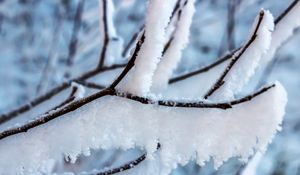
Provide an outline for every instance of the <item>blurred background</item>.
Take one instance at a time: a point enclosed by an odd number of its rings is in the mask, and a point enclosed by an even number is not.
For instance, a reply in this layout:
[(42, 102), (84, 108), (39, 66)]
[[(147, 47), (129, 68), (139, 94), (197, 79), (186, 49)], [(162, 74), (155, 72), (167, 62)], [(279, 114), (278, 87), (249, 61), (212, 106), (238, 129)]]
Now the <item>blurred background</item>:
[[(94, 68), (98, 61), (102, 44), (102, 36), (100, 35), (99, 12), (98, 0), (0, 0), (0, 113), (7, 112), (69, 79)], [(276, 18), (290, 3), (290, 0), (196, 0), (196, 12), (191, 30), (190, 43), (185, 51), (176, 73), (194, 70), (199, 67), (206, 65), (230, 50), (239, 47), (246, 38), (252, 23), (260, 8), (269, 9)], [(258, 72), (247, 89), (252, 91), (266, 82), (280, 80), (287, 90), (289, 100), (282, 130), (274, 139), (267, 152), (258, 161), (258, 165), (254, 169), (258, 175), (300, 175), (300, 169), (300, 76), (300, 54), (299, 50), (300, 44), (300, 35), (297, 30), (295, 35), (280, 49), (271, 63), (265, 69)], [(119, 35), (116, 40), (127, 44), (134, 33), (138, 32), (144, 21), (146, 0), (114, 0), (115, 8), (114, 24)], [(113, 166), (130, 159), (139, 153), (136, 149), (125, 152), (112, 150), (107, 152), (96, 151), (89, 157), (83, 157), (74, 165), (70, 165), (67, 160), (55, 170), (58, 174), (64, 172), (79, 172)], [(227, 162), (218, 170), (213, 170), (213, 165), (210, 161), (203, 167), (199, 167), (193, 161), (184, 167), (177, 168), (172, 174), (177, 175), (193, 174), (206, 175), (223, 175), (240, 174), (245, 167), (234, 158)], [(120, 58), (120, 62), (126, 62), (126, 58)]]

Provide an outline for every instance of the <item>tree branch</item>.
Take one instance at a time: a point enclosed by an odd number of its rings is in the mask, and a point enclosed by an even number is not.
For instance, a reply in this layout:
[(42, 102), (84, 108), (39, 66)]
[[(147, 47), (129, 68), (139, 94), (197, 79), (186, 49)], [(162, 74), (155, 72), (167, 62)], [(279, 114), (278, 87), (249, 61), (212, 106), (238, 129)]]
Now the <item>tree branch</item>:
[(284, 10), (284, 12), (279, 15), (276, 19), (275, 21), (275, 25), (277, 25), (290, 11), (295, 7), (297, 3), (299, 3), (300, 0), (294, 0), (288, 7), (288, 8)]
[(169, 82), (171, 84), (175, 83), (182, 80), (186, 79), (198, 74), (206, 72), (217, 66), (230, 59), (236, 52), (236, 51), (240, 49), (241, 48), (239, 48), (235, 50), (218, 59), (212, 63), (206, 66), (200, 68), (200, 69), (180, 75), (170, 79)]
[(114, 95), (132, 100), (139, 102), (143, 104), (156, 104), (161, 106), (172, 107), (191, 108), (213, 108), (224, 109), (224, 110), (232, 108), (235, 105), (246, 102), (251, 100), (257, 96), (265, 92), (274, 87), (275, 87), (275, 84), (265, 87), (258, 91), (252, 94), (251, 94), (239, 99), (227, 102), (219, 103), (208, 103), (204, 101), (194, 102), (188, 102), (168, 101), (163, 100), (155, 101), (148, 98), (137, 96), (131, 94), (114, 92), (113, 96)]
[(96, 175), (110, 175), (122, 172), (133, 168), (139, 164), (146, 159), (146, 157), (147, 153), (145, 153), (143, 154), (137, 158), (117, 168), (113, 168), (113, 169), (102, 172), (96, 173)]
[(258, 30), (260, 26), (264, 16), (264, 12), (262, 11), (261, 10), (259, 17), (258, 22), (253, 34), (250, 39), (246, 44), (241, 50), (238, 54), (237, 56), (233, 56), (232, 60), (231, 61), (222, 74), (216, 82), (212, 87), (204, 96), (205, 100), (206, 99), (210, 96), (226, 82), (224, 80), (226, 76), (230, 71), (235, 64), (244, 53), (254, 41), (256, 39)]
[(109, 42), (108, 26), (107, 23), (107, 0), (102, 0), (103, 14), (103, 25), (104, 35), (103, 44), (102, 48), (98, 65), (99, 68), (103, 67), (106, 53)]
[(6, 130), (0, 133), (0, 140), (1, 140), (9, 136), (28, 131), (28, 130), (48, 122), (63, 115), (73, 111), (94, 100), (102, 97), (108, 95), (122, 97), (139, 102), (145, 104), (157, 104), (161, 106), (174, 107), (198, 108), (211, 108), (228, 109), (235, 105), (246, 102), (251, 100), (257, 96), (267, 91), (273, 87), (275, 87), (275, 84), (264, 88), (254, 93), (239, 99), (227, 102), (221, 103), (214, 103), (198, 102), (190, 103), (171, 101), (158, 101), (156, 102), (150, 99), (142, 97), (131, 95), (132, 94), (117, 93), (114, 89), (110, 88), (105, 89), (99, 92), (87, 97), (71, 103), (63, 108), (52, 112), (52, 113), (42, 115), (41, 117), (37, 119), (22, 126)]

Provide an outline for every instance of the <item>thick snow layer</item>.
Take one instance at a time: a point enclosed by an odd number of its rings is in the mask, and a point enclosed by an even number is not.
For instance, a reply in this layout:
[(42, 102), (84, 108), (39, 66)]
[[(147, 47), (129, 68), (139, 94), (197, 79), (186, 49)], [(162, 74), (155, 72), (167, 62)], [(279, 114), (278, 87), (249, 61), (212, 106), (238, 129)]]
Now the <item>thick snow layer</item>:
[[(273, 15), (268, 11), (263, 10), (264, 14), (263, 18), (256, 33), (257, 35), (255, 39), (242, 55), (229, 72), (224, 79), (225, 83), (212, 95), (212, 99), (217, 100), (221, 99), (224, 100), (233, 99), (236, 94), (240, 92), (254, 74), (264, 53), (266, 53), (270, 46), (271, 40), (271, 33), (274, 28)], [(256, 26), (257, 26), (259, 21), (260, 15), (258, 15), (252, 27), (249, 37), (248, 42), (255, 31)], [(242, 49), (240, 49), (233, 57), (239, 55)]]
[[(192, 159), (196, 159), (199, 165), (203, 165), (212, 158), (216, 168), (231, 157), (238, 156), (244, 161), (253, 153), (253, 149), (264, 152), (276, 132), (280, 127), (284, 113), (284, 109), (287, 101), (285, 91), (279, 82), (275, 87), (265, 93), (258, 96), (249, 102), (237, 105), (229, 110), (164, 107), (151, 104), (147, 105), (120, 97), (107, 96), (92, 102), (75, 111), (65, 115), (58, 119), (20, 134), (6, 138), (0, 142), (0, 174), (12, 175), (19, 174), (40, 174), (50, 172), (56, 162), (61, 160), (65, 157), (74, 163), (80, 154), (89, 155), (91, 149), (103, 149), (120, 148), (125, 150), (135, 147), (140, 147), (148, 152), (148, 160), (160, 161), (159, 170), (161, 175), (167, 174), (179, 164), (185, 165)], [(156, 150), (158, 141), (162, 146), (160, 150)]]
[(178, 63), (179, 62), (182, 55), (182, 51), (186, 46), (189, 40), (190, 27), (192, 22), (192, 18), (195, 11), (194, 4), (194, 0), (189, 0), (182, 10), (181, 16), (177, 24), (175, 29), (173, 38), (172, 43), (167, 50), (161, 60), (153, 76), (152, 92), (153, 91), (157, 93), (158, 93), (167, 88), (169, 79), (171, 76)]
[(286, 16), (285, 16), (277, 23), (273, 33), (272, 34), (272, 38), (270, 48), (267, 53), (264, 54), (262, 61), (262, 65), (263, 65), (271, 60), (274, 56), (277, 50), (294, 34), (294, 31), (295, 29), (300, 27), (300, 20), (299, 16), (300, 12), (300, 2), (299, 0), (296, 4)]
[(149, 91), (152, 84), (152, 79), (154, 72), (156, 69), (164, 47), (165, 36), (166, 32), (166, 28), (170, 19), (171, 14), (176, 1), (174, 0), (167, 0), (163, 1), (159, 0), (150, 0), (148, 6), (147, 13), (145, 21), (145, 40), (137, 57), (135, 63), (135, 65), (123, 88), (123, 90), (131, 93), (137, 95), (146, 95)]

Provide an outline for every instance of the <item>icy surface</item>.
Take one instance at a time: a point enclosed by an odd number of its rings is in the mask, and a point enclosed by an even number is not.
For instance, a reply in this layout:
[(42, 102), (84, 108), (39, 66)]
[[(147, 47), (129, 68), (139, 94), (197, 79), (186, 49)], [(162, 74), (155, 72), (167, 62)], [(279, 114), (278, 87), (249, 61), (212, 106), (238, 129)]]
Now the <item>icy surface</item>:
[[(216, 168), (232, 157), (240, 157), (244, 162), (253, 153), (253, 149), (264, 152), (281, 124), (285, 106), (287, 101), (285, 91), (281, 85), (277, 82), (276, 87), (261, 95), (249, 102), (237, 105), (229, 110), (164, 107), (153, 105), (147, 105), (119, 97), (106, 96), (84, 106), (76, 111), (65, 115), (60, 118), (28, 131), (5, 139), (0, 141), (0, 174), (18, 174), (23, 173), (28, 174), (49, 171), (49, 164), (53, 165), (53, 161), (59, 161), (64, 156), (74, 163), (80, 154), (89, 155), (92, 149), (103, 149), (120, 148), (124, 150), (135, 147), (140, 147), (148, 151), (148, 159), (154, 159), (159, 155), (160, 167), (160, 175), (167, 174), (179, 164), (184, 165), (194, 158), (199, 165), (203, 165), (212, 158)], [(163, 147), (158, 151), (156, 149), (158, 141)], [(192, 138), (189, 133), (197, 133)]]

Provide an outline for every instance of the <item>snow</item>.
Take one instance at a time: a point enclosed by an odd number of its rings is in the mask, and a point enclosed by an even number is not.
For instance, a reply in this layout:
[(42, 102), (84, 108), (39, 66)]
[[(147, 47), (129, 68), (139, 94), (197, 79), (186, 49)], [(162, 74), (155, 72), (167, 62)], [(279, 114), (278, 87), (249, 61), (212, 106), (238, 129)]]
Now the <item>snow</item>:
[[(71, 113), (65, 115), (57, 119), (23, 133), (6, 138), (0, 142), (0, 174), (42, 174), (50, 171), (55, 162), (61, 161), (65, 157), (74, 163), (79, 155), (83, 154), (89, 156), (91, 150), (118, 148), (125, 150), (138, 147), (147, 151), (147, 159), (159, 161), (159, 165), (156, 169), (160, 175), (168, 174), (179, 165), (184, 165), (194, 158), (199, 165), (203, 165), (212, 158), (217, 169), (224, 161), (237, 156), (244, 162), (253, 154), (253, 150), (264, 152), (281, 124), (285, 106), (287, 101), (285, 91), (279, 82), (275, 87), (253, 99), (249, 102), (237, 105), (228, 110), (212, 109), (186, 108), (164, 107), (151, 104), (146, 105), (141, 103), (120, 97), (112, 96), (107, 96), (96, 100)], [(156, 150), (158, 141), (162, 146), (160, 150)], [(154, 173), (148, 170), (145, 175)], [(194, 133), (192, 138), (190, 133)]]
[[(256, 70), (263, 55), (266, 53), (270, 46), (271, 40), (271, 33), (274, 27), (273, 16), (269, 11), (263, 10), (262, 11), (264, 14), (263, 18), (257, 32), (257, 37), (242, 55), (229, 72), (224, 79), (225, 83), (210, 97), (214, 100), (222, 99), (223, 100), (233, 99), (234, 95), (238, 94), (247, 83), (254, 74)], [(258, 15), (252, 27), (249, 37), (248, 41), (249, 41), (254, 32), (259, 20), (259, 15)], [(239, 55), (242, 49), (240, 49), (233, 57)]]
[(164, 1), (156, 0), (150, 0), (147, 11), (145, 22), (145, 40), (137, 57), (135, 61), (135, 65), (122, 90), (129, 92), (136, 95), (145, 96), (150, 90), (152, 83), (152, 78), (155, 71), (163, 50), (166, 32), (166, 28), (170, 19), (171, 14), (176, 1), (174, 0), (168, 0)]
[(189, 40), (190, 27), (192, 22), (192, 18), (195, 11), (194, 4), (194, 0), (189, 0), (182, 10), (180, 19), (177, 20), (179, 20), (175, 27), (174, 36), (172, 43), (161, 59), (155, 72), (152, 79), (153, 83), (151, 88), (153, 92), (159, 93), (167, 88), (169, 79), (171, 77), (174, 70), (177, 66), (178, 62), (179, 62), (182, 55), (182, 51), (186, 46)]

